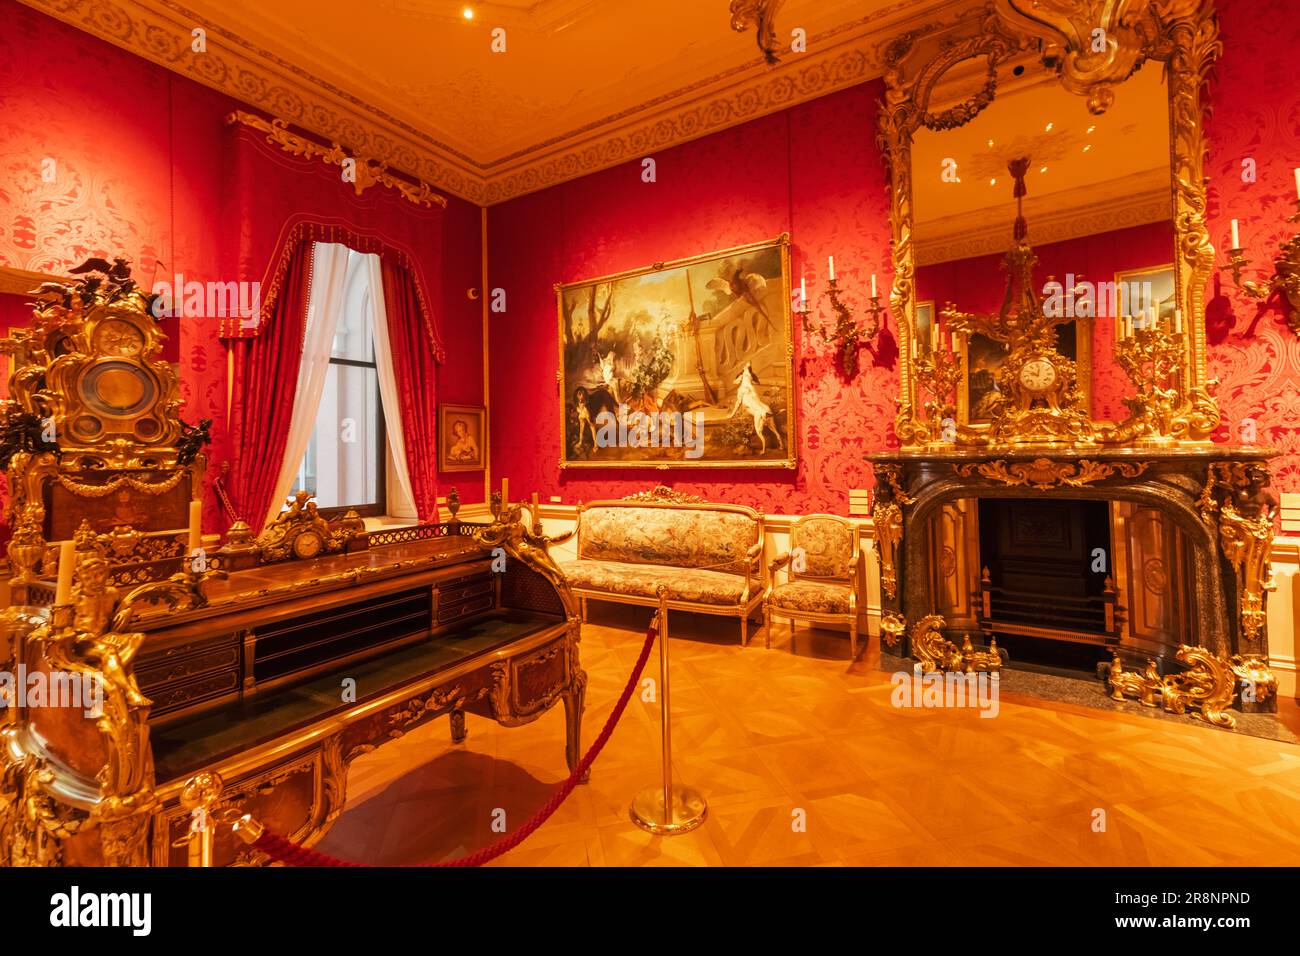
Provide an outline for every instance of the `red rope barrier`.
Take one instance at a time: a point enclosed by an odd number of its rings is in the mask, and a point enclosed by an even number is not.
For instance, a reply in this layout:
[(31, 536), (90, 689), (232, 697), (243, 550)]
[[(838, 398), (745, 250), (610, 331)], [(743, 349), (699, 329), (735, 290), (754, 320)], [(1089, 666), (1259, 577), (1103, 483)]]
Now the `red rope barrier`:
[[(627, 705), (653, 646), (658, 631), (652, 625), (647, 631), (645, 642), (628, 682), (600, 733), (578, 765), (546, 804), (518, 830), (490, 845), (459, 859), (422, 865), (432, 867), (469, 867), (480, 866), (518, 846), (553, 814), (585, 775), (613, 732)], [(264, 831), (251, 846), (285, 865), (296, 866), (349, 867), (365, 867), (369, 865), (346, 861), (303, 847), (269, 831)]]

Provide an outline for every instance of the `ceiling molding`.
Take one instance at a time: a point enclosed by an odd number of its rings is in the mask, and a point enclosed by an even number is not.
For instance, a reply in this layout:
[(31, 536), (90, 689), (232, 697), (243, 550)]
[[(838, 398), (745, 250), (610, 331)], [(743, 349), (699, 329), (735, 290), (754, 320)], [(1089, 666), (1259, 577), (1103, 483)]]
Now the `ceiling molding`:
[[(901, 32), (927, 32), (983, 0), (899, 0), (883, 10), (808, 39), (808, 53), (789, 56), (770, 68), (757, 56), (746, 66), (706, 79), (489, 164), (480, 163), (426, 133), (226, 29), (191, 12), (175, 0), (22, 0), (26, 5), (236, 99), (296, 127), (380, 161), (439, 190), (480, 205), (492, 205), (677, 145), (881, 76), (886, 46)], [(584, 14), (591, 4), (576, 0), (544, 0), (531, 15), (554, 19), (556, 30)], [(207, 31), (207, 52), (191, 52), (192, 29), (198, 25)], [(723, 8), (717, 29), (729, 29)], [(403, 0), (383, 0), (401, 7)]]

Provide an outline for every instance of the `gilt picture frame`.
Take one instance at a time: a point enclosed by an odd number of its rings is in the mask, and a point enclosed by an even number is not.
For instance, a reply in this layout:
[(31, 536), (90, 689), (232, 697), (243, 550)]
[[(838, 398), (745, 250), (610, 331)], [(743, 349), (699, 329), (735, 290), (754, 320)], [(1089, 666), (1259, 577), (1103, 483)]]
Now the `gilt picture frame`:
[(485, 406), (474, 406), (450, 404), (438, 404), (439, 425), (437, 438), (438, 450), (438, 469), (442, 472), (482, 471), (485, 467), (486, 436), (485, 431), (486, 410)]
[(560, 389), (560, 468), (794, 468), (797, 462), (789, 234), (776, 238), (590, 279), (555, 285), (558, 326), (558, 378)]

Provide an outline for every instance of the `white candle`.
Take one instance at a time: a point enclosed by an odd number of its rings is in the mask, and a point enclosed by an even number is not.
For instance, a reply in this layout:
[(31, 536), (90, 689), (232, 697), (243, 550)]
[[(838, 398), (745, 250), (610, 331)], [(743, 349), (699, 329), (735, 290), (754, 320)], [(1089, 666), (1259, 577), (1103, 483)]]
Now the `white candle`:
[(71, 604), (71, 592), (73, 571), (75, 560), (75, 546), (72, 540), (61, 541), (59, 554), (57, 583), (55, 601), (55, 605), (66, 605)]
[(1175, 309), (1174, 316), (1174, 330), (1176, 334), (1181, 334), (1183, 330), (1182, 327), (1182, 314), (1180, 309)]
[(1300, 198), (1300, 166), (1294, 170), (1297, 189), (1297, 197)]
[(957, 333), (951, 333), (949, 342), (951, 351), (953, 355), (958, 354), (958, 350)]
[(189, 511), (189, 526), (188, 549), (191, 556), (201, 548), (202, 540), (201, 541), (202, 501), (195, 500), (190, 502)]
[(931, 325), (931, 342), (930, 340), (931, 351), (937, 350), (939, 338), (939, 329), (937, 323)]
[(872, 298), (876, 298), (878, 296), (877, 285), (877, 277), (874, 272), (871, 276), (871, 294)]
[(800, 290), (800, 305), (801, 309), (806, 310), (807, 304), (806, 285), (806, 281), (804, 277), (801, 277)]
[(1230, 222), (1231, 236), (1231, 249), (1240, 249), (1241, 247), (1239, 236), (1239, 228), (1237, 219), (1232, 219)]
[(829, 279), (834, 282), (835, 276), (834, 260), (833, 256), (829, 256), (828, 261)]

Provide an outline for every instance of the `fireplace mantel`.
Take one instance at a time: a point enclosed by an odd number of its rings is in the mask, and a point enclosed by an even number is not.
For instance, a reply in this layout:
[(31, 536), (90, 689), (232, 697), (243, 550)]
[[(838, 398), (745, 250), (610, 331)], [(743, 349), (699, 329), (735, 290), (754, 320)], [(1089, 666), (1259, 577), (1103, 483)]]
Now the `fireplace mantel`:
[[(1267, 462), (1278, 453), (1268, 447), (1201, 443), (1181, 443), (1154, 447), (1004, 446), (996, 448), (942, 447), (911, 451), (884, 451), (866, 456), (875, 469), (876, 495), (873, 511), (882, 584), (882, 633), (887, 643), (904, 639), (904, 652), (931, 667), (937, 656), (933, 647), (962, 641), (966, 628), (944, 619), (931, 565), (938, 562), (930, 523), (947, 505), (989, 498), (1040, 499), (1082, 499), (1124, 503), (1148, 515), (1157, 512), (1183, 535), (1192, 593), (1184, 596), (1193, 633), (1179, 635), (1166, 654), (1157, 654), (1159, 671), (1181, 670), (1180, 646), (1202, 648), (1226, 668), (1254, 675), (1267, 672), (1266, 592), (1272, 588), (1269, 562), (1275, 501), (1268, 491)], [(1120, 612), (1128, 610), (1125, 594), (1119, 594)], [(1120, 674), (1120, 656), (1115, 654), (1115, 673)]]

